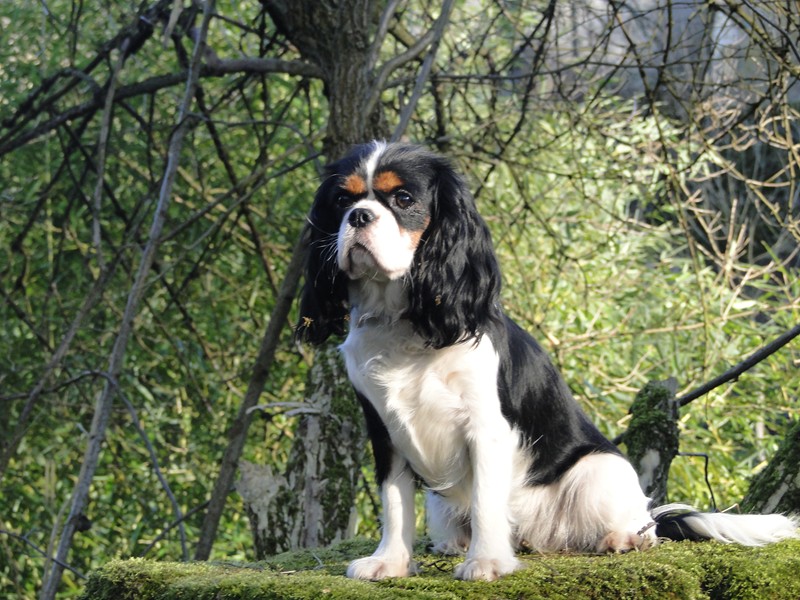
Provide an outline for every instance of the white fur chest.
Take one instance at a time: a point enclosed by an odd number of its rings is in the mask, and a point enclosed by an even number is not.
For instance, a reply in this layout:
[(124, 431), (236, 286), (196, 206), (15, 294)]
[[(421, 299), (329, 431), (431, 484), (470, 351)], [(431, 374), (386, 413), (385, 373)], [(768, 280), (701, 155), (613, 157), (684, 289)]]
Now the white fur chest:
[(498, 357), (487, 337), (477, 344), (464, 343), (438, 350), (427, 348), (406, 323), (391, 324), (369, 323), (354, 327), (341, 347), (351, 382), (372, 404), (390, 433), (393, 445), (432, 489), (457, 495), (468, 492), (471, 482), (468, 443), (471, 430), (486, 423), (498, 423), (507, 426), (500, 413), (496, 387)]

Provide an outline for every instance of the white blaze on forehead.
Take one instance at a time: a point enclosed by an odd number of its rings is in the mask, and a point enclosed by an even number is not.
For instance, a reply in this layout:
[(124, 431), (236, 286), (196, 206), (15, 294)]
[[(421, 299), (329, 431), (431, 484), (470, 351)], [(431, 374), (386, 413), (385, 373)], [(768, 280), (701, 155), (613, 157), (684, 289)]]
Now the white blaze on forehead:
[(366, 174), (367, 185), (371, 193), (372, 190), (372, 183), (379, 160), (388, 145), (383, 141), (372, 141), (372, 151), (365, 160), (364, 167)]

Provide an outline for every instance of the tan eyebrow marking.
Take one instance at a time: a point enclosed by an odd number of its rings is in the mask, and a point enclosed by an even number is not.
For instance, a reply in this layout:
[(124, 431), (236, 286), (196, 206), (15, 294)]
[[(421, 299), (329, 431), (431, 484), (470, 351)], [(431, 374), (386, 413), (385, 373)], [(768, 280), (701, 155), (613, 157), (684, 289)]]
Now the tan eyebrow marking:
[(351, 174), (346, 177), (343, 183), (342, 188), (352, 195), (356, 196), (368, 193), (366, 183), (362, 177), (355, 174)]
[(402, 179), (393, 171), (384, 171), (375, 176), (373, 183), (374, 189), (382, 193), (388, 193), (403, 185)]

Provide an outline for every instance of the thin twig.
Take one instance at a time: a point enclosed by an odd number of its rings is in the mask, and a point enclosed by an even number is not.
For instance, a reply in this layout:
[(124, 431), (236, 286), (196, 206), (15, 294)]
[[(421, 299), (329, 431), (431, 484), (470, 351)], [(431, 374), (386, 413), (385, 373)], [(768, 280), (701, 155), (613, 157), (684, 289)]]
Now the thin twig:
[(307, 229), (303, 229), (298, 238), (266, 330), (264, 334), (248, 387), (236, 418), (228, 433), (228, 442), (221, 462), (219, 474), (212, 491), (208, 510), (202, 525), (194, 559), (199, 560), (208, 560), (227, 497), (230, 491), (249, 427), (253, 417), (252, 407), (256, 405), (268, 377), (280, 339), (280, 335), (294, 300), (296, 290), (300, 280), (307, 250)]
[(182, 514), (180, 518), (167, 525), (159, 534), (155, 536), (139, 555), (140, 557), (144, 557), (158, 542), (165, 538), (172, 529), (177, 526), (181, 526), (186, 520), (198, 512), (207, 508), (209, 502), (207, 501)]
[(101, 271), (104, 266), (102, 248), (100, 216), (102, 207), (102, 201), (105, 178), (105, 171), (108, 142), (113, 114), (114, 102), (114, 97), (120, 72), (125, 62), (128, 40), (125, 40), (117, 58), (109, 79), (101, 121), (97, 150), (96, 167), (96, 181), (91, 205), (92, 213), (92, 240), (94, 247), (98, 266)]
[(137, 412), (135, 408), (127, 398), (127, 396), (119, 390), (117, 390), (118, 395), (126, 406), (131, 417), (133, 424), (146, 447), (151, 461), (152, 467), (158, 480), (167, 496), (172, 507), (179, 527), (179, 533), (183, 560), (188, 561), (189, 557), (185, 527), (183, 523), (183, 514), (179, 504), (172, 491), (169, 484), (161, 470), (156, 452), (147, 434), (139, 421)]
[(116, 270), (122, 259), (122, 252), (118, 252), (95, 282), (72, 321), (67, 331), (45, 367), (43, 372), (33, 389), (27, 395), (27, 399), (23, 407), (14, 429), (9, 438), (3, 445), (0, 455), (0, 480), (2, 480), (9, 462), (14, 455), (27, 428), (36, 403), (43, 393), (46, 393), (45, 387), (51, 376), (58, 368), (67, 354), (86, 317), (102, 297)]
[[(31, 541), (27, 536), (3, 529), (0, 529), (0, 535), (5, 535), (12, 538), (20, 540), (29, 546), (38, 553), (44, 557), (55, 562), (60, 562), (56, 558), (49, 556), (47, 552)], [(68, 570), (75, 574), (79, 579), (87, 579), (87, 576), (74, 567), (66, 563), (60, 563), (63, 568)]]
[(704, 459), (704, 477), (710, 496), (712, 511), (717, 513), (717, 506), (712, 486), (711, 485), (709, 475), (709, 456), (707, 453), (687, 452), (679, 452), (678, 455), (688, 457), (700, 457)]
[[(213, 77), (220, 77), (231, 74), (250, 74), (254, 75), (274, 73), (282, 73), (309, 78), (321, 78), (321, 71), (311, 64), (300, 61), (289, 61), (277, 59), (266, 59), (248, 58), (238, 59), (222, 60), (214, 64), (201, 66), (199, 74), (202, 78)], [(51, 132), (64, 124), (80, 117), (93, 114), (102, 107), (100, 100), (94, 98), (63, 111), (30, 129), (21, 132), (15, 136), (8, 136), (0, 142), (0, 156), (7, 154)], [(118, 88), (114, 97), (115, 102), (138, 96), (152, 94), (163, 89), (177, 85), (190, 75), (186, 70), (154, 77)]]

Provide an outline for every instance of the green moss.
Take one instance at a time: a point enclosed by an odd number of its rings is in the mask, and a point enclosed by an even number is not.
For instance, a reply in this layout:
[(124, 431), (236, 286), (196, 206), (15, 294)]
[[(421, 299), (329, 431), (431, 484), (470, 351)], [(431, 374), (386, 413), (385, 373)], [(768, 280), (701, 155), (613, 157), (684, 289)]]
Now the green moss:
[(671, 379), (664, 382), (649, 382), (636, 396), (630, 410), (632, 417), (628, 428), (623, 437), (627, 450), (628, 457), (640, 478), (640, 484), (656, 506), (665, 502), (670, 464), (679, 451), (678, 408), (675, 398), (675, 380)]
[[(800, 489), (798, 489), (798, 474), (800, 474), (800, 420), (789, 431), (775, 455), (761, 472), (755, 476), (750, 485), (749, 490), (742, 502), (743, 509), (748, 512), (778, 512), (791, 513), (800, 511)], [(772, 496), (778, 494), (777, 500)]]
[(630, 410), (632, 417), (628, 428), (624, 435), (623, 440), (628, 448), (629, 457), (638, 461), (643, 453), (649, 448), (667, 446), (662, 450), (673, 456), (678, 452), (679, 434), (676, 422), (678, 416), (671, 381), (665, 382), (648, 382), (636, 396)]
[(370, 553), (374, 548), (374, 542), (357, 539), (340, 543), (329, 548), (280, 554), (260, 563), (166, 563), (137, 559), (112, 561), (91, 576), (82, 600), (173, 600), (193, 598), (226, 600), (241, 599), (307, 599), (324, 597), (378, 600), (385, 598), (447, 598), (482, 599), (486, 598), (565, 599), (649, 598), (668, 599), (795, 599), (800, 598), (800, 541), (788, 541), (762, 548), (746, 548), (712, 543), (667, 543), (645, 552), (603, 556), (571, 555), (521, 555), (525, 568), (496, 582), (463, 582), (452, 580), (453, 568), (461, 559), (420, 554), (415, 557), (421, 565), (421, 575), (378, 582), (351, 581), (343, 576), (350, 559)]

